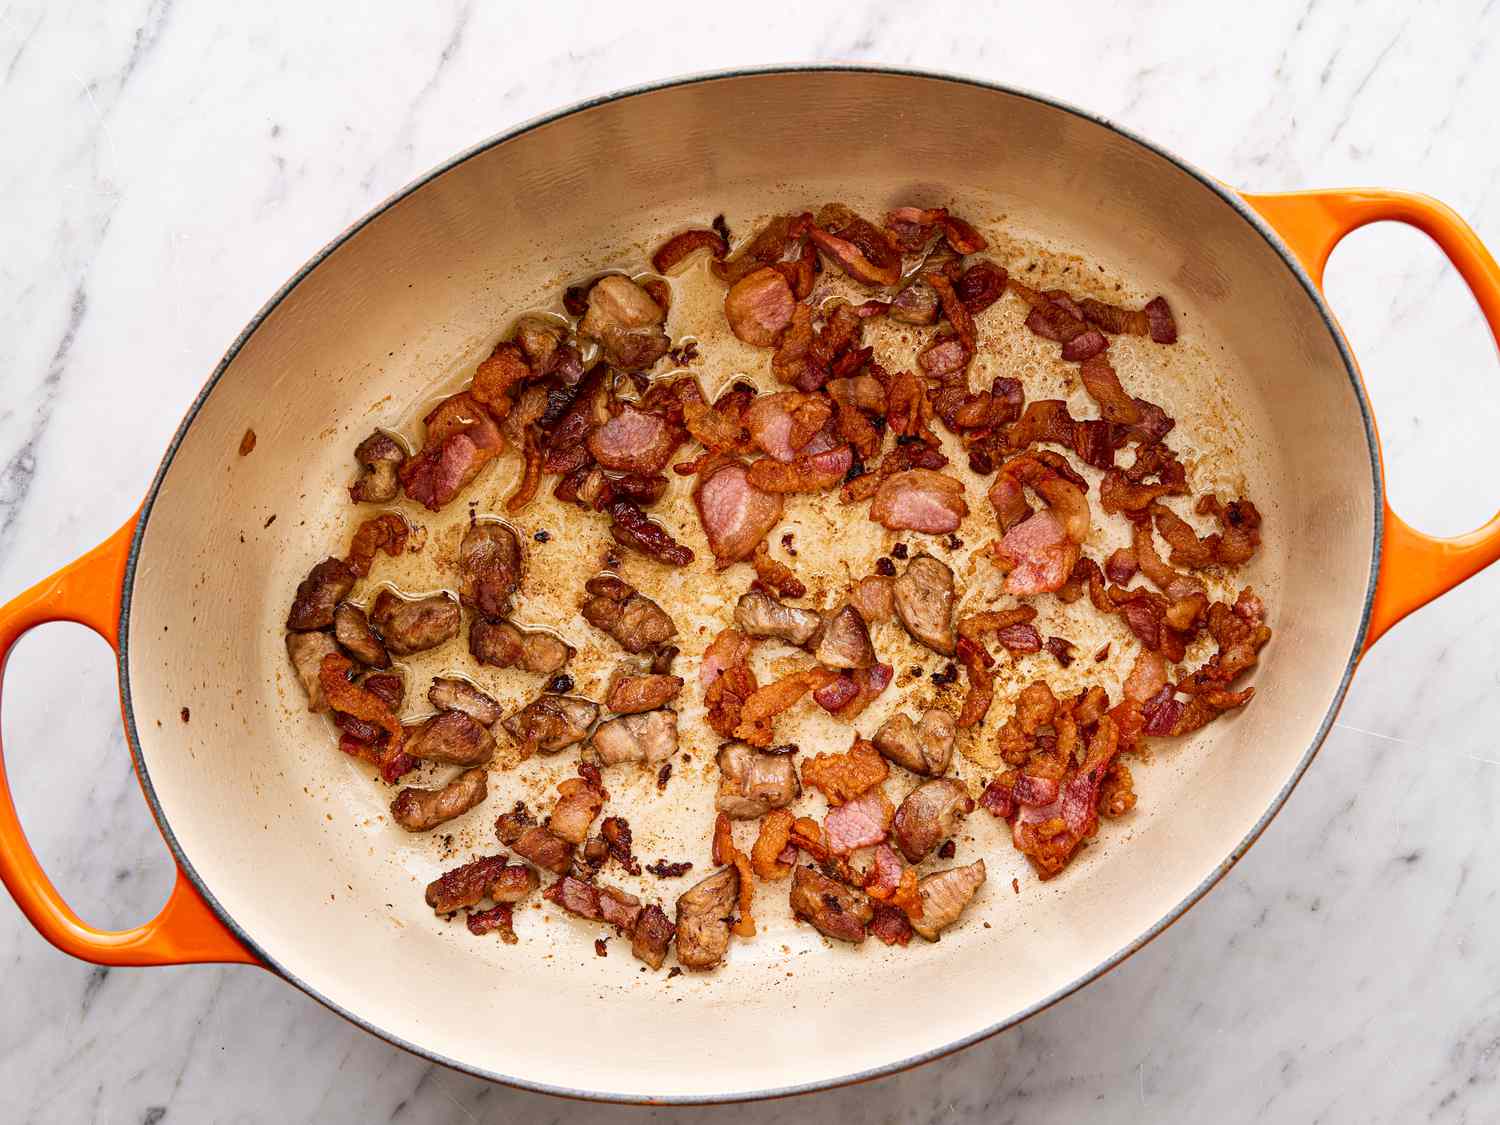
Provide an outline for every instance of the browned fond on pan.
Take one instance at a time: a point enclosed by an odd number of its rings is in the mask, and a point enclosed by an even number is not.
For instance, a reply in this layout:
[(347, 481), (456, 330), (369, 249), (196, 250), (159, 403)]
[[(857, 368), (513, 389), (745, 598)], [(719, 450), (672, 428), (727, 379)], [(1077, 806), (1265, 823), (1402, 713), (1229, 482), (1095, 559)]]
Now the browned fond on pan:
[[(1357, 403), (1327, 327), (1288, 269), (1244, 218), (1183, 170), (1101, 126), (1023, 97), (911, 76), (813, 73), (728, 79), (663, 90), (585, 110), (473, 157), (394, 206), (334, 252), (267, 317), (213, 391), (177, 454), (146, 528), (131, 609), (130, 676), (145, 763), (172, 833), (211, 893), (268, 957), (317, 992), (381, 1030), (461, 1065), (542, 1085), (631, 1096), (710, 1096), (802, 1085), (889, 1065), (957, 1042), (1045, 1000), (1144, 934), (1215, 870), (1264, 814), (1312, 740), (1343, 675), (1364, 598), (1373, 521), (1370, 463)], [(763, 931), (714, 976), (640, 974), (620, 942), (609, 959), (594, 956), (591, 931), (548, 910), (518, 910), (516, 947), (433, 922), (420, 889), (446, 862), (442, 844), (390, 826), (384, 788), (335, 751), (323, 721), (304, 712), (280, 642), (286, 599), (310, 561), (348, 535), (353, 446), (375, 424), (409, 427), (418, 401), (460, 381), (517, 314), (553, 297), (557, 283), (609, 266), (640, 270), (660, 235), (724, 212), (741, 235), (756, 216), (838, 197), (875, 214), (894, 202), (947, 202), (1001, 236), (995, 256), (1060, 272), (1066, 251), (1139, 297), (1163, 290), (1179, 313), (1181, 354), (1123, 347), (1122, 378), (1181, 418), (1176, 445), (1198, 438), (1195, 485), (1247, 489), (1267, 515), (1267, 546), (1244, 577), (1266, 592), (1276, 634), (1251, 708), (1137, 769), (1141, 809), (1114, 825), (1059, 880), (1039, 885), (983, 813), (972, 818), (958, 858), (986, 857), (991, 879), (965, 921), (934, 947), (833, 949), (786, 917), (783, 885), (759, 890)], [(514, 522), (553, 537), (531, 548), (522, 618), (558, 627), (580, 650), (580, 683), (596, 685), (608, 651), (572, 611), (571, 594), (598, 562), (604, 529), (540, 502)], [(712, 789), (701, 777), (710, 743), (696, 732), (668, 793), (614, 770), (611, 810), (630, 816), (641, 857), (706, 861)], [(846, 525), (805, 504), (791, 512), (801, 570), (862, 572), (890, 539), (859, 513)], [(653, 566), (632, 560), (626, 575), (672, 606), (693, 652), (746, 577), (677, 583)], [(429, 526), (423, 554), (375, 571), (411, 593), (443, 584), (463, 501)], [(719, 346), (690, 299), (674, 307), (671, 331), (704, 335), (704, 386), (764, 370), (768, 353)], [(408, 701), (420, 701), (432, 671), (465, 669), (509, 702), (535, 687), (522, 673), (474, 672), (459, 643), (412, 659)], [(488, 812), (543, 783), (545, 768), (494, 775), (488, 804), (453, 827), (455, 856), (489, 843)], [(1037, 395), (1062, 374), (1041, 349), (1011, 333), (1000, 365)], [(508, 460), (464, 496), (496, 512), (516, 473)], [(891, 705), (924, 703), (931, 688), (894, 689), (858, 724), (867, 734)], [(976, 493), (958, 562), (993, 531)], [(847, 730), (811, 725), (793, 734), (806, 747), (847, 743)], [(661, 511), (706, 556), (678, 495)], [(984, 316), (983, 331), (1017, 314), (1008, 300)], [(877, 647), (906, 655), (895, 629), (885, 629)], [(236, 453), (247, 425), (259, 434), (253, 455)]]

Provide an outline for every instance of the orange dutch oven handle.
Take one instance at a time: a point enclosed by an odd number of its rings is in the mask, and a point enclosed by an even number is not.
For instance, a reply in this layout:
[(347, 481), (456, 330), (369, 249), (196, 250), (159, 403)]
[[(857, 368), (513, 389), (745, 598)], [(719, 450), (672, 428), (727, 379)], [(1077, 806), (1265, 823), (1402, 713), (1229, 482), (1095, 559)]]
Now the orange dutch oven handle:
[[(1281, 236), (1321, 290), (1326, 262), (1334, 246), (1347, 234), (1372, 222), (1398, 221), (1422, 230), (1442, 249), (1468, 285), (1500, 346), (1500, 267), (1469, 225), (1448, 206), (1424, 195), (1374, 189), (1346, 189), (1242, 196)], [(1380, 571), (1365, 645), (1366, 649), (1403, 617), (1454, 587), (1500, 557), (1500, 513), (1475, 532), (1452, 538), (1434, 537), (1415, 530), (1394, 512), (1384, 497), (1384, 525)]]
[[(123, 931), (106, 931), (90, 926), (69, 907), (42, 869), (23, 832), (4, 770), (3, 746), (0, 746), (0, 876), (23, 912), (43, 937), (62, 951), (84, 960), (114, 967), (216, 962), (259, 964), (203, 900), (191, 882), (179, 868), (172, 894), (158, 916), (143, 924)], [(118, 651), (118, 632), (124, 575), (137, 520), (133, 519), (102, 544), (0, 608), (0, 683), (14, 643), (31, 628), (50, 621), (73, 621), (93, 629)]]

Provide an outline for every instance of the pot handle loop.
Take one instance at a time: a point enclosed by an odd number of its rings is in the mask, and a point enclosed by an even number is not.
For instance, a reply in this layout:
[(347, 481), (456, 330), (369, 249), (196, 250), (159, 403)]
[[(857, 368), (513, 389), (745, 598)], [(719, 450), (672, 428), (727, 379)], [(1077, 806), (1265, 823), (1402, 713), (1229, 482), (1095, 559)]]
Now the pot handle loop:
[[(104, 931), (86, 924), (67, 904), (41, 868), (21, 826), (3, 766), (3, 749), (0, 745), (0, 878), (37, 931), (61, 951), (96, 964), (133, 966), (213, 962), (259, 963), (212, 911), (180, 868), (170, 898), (157, 916), (142, 925), (122, 931)], [(137, 522), (135, 517), (98, 547), (0, 607), (0, 685), (14, 643), (32, 627), (53, 621), (72, 621), (92, 628), (118, 652), (118, 633), (124, 574)]]
[[(1374, 189), (1347, 189), (1243, 196), (1246, 201), (1278, 232), (1321, 290), (1325, 266), (1332, 249), (1345, 235), (1372, 222), (1399, 221), (1423, 231), (1441, 248), (1467, 284), (1500, 346), (1500, 267), (1471, 227), (1447, 205), (1425, 195)], [(1416, 530), (1398, 516), (1384, 497), (1384, 527), (1380, 570), (1365, 643), (1366, 650), (1396, 622), (1500, 558), (1500, 513), (1474, 532), (1451, 538), (1434, 537)]]

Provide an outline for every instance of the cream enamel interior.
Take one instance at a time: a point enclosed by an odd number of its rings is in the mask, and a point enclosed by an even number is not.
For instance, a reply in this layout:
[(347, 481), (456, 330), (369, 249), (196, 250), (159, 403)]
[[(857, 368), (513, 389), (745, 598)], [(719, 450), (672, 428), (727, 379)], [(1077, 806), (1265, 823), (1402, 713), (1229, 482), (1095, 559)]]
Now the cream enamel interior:
[[(151, 508), (130, 597), (128, 675), (141, 752), (166, 823), (208, 892), (265, 954), (316, 993), (384, 1033), (467, 1068), (530, 1084), (627, 1098), (727, 1097), (834, 1080), (932, 1052), (1031, 1009), (1140, 938), (1218, 869), (1271, 806), (1312, 743), (1346, 672), (1369, 584), (1374, 517), (1371, 461), (1359, 402), (1328, 326), (1288, 267), (1240, 213), (1178, 166), (1100, 124), (1025, 97), (940, 79), (878, 73), (800, 72), (727, 77), (633, 95), (559, 118), (472, 156), (385, 210), (307, 274), (246, 340), (188, 429)], [(638, 271), (661, 236), (724, 212), (742, 237), (756, 216), (841, 198), (872, 214), (900, 201), (943, 202), (1014, 239), (993, 256), (1040, 261), (1044, 273), (1068, 264), (1036, 246), (1070, 250), (1139, 297), (1163, 291), (1178, 311), (1188, 357), (1165, 367), (1145, 351), (1120, 363), (1126, 386), (1159, 400), (1201, 437), (1194, 483), (1246, 488), (1267, 518), (1266, 546), (1244, 577), (1266, 595), (1275, 632), (1248, 711), (1135, 767), (1140, 809), (1110, 825), (1061, 878), (1040, 884), (985, 813), (972, 816), (957, 862), (985, 856), (990, 879), (964, 921), (935, 946), (834, 948), (786, 917), (785, 883), (758, 892), (759, 939), (736, 943), (724, 970), (672, 979), (641, 971), (618, 939), (600, 959), (591, 942), (605, 931), (540, 910), (519, 910), (514, 947), (435, 920), (420, 899), (428, 878), (494, 843), (488, 824), (518, 794), (535, 800), (574, 758), (494, 775), (487, 805), (454, 826), (452, 847), (397, 831), (381, 819), (390, 793), (335, 750), (324, 721), (307, 714), (285, 661), (280, 623), (295, 583), (312, 562), (348, 542), (353, 445), (376, 424), (406, 429), (429, 397), (462, 380), (517, 314), (555, 296), (558, 283), (607, 267)], [(641, 858), (693, 859), (694, 876), (654, 886), (669, 901), (707, 868), (709, 735), (685, 738), (692, 759), (660, 796), (649, 779), (609, 776), (610, 808), (631, 817)], [(582, 644), (580, 686), (606, 666), (607, 650), (581, 621), (552, 617), (600, 561), (602, 531), (542, 502), (512, 522), (554, 537), (529, 547), (527, 615)], [(508, 461), (429, 526), (423, 557), (378, 563), (375, 577), (414, 592), (451, 556), (468, 498), (496, 514), (516, 475)], [(748, 580), (682, 579), (627, 560), (625, 575), (685, 614), (699, 649), (728, 589)], [(797, 526), (799, 548), (859, 572), (891, 541), (855, 510), (847, 537), (812, 516)], [(407, 712), (420, 712), (430, 672), (462, 668), (509, 700), (530, 697), (535, 682), (474, 673), (459, 641), (409, 663)], [(769, 352), (715, 350), (705, 337), (704, 385), (767, 369)], [(923, 681), (896, 688), (857, 725), (867, 734), (899, 703), (914, 711), (932, 692)], [(993, 534), (993, 515), (976, 497), (962, 534), (971, 550)], [(810, 724), (796, 733), (805, 750), (845, 748), (848, 736)], [(673, 308), (673, 336), (691, 331), (692, 299)], [(669, 521), (704, 556), (679, 500)], [(236, 452), (247, 427), (259, 440), (248, 458)], [(1119, 643), (1104, 676), (1123, 671)], [(1004, 680), (992, 720), (1008, 712)], [(876, 646), (900, 645), (890, 625)]]

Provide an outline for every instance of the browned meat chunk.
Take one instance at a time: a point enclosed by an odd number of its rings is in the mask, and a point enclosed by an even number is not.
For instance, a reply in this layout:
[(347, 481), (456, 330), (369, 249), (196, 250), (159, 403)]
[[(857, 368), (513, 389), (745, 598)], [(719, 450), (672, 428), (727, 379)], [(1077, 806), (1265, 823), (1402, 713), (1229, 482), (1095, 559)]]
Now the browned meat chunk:
[(481, 765), (493, 759), (496, 748), (494, 739), (488, 730), (463, 711), (444, 711), (422, 723), (407, 737), (404, 751), (411, 757), (447, 764), (467, 766)]
[(794, 870), (790, 893), (790, 904), (794, 916), (808, 922), (827, 937), (856, 944), (862, 943), (866, 935), (865, 927), (873, 918), (873, 909), (865, 893), (828, 878), (809, 865), (801, 865)]
[(670, 349), (670, 341), (662, 327), (666, 312), (641, 286), (621, 275), (609, 275), (599, 279), (588, 292), (587, 310), (578, 326), (579, 336), (598, 341), (608, 363), (618, 370), (628, 372), (642, 370), (652, 364)]
[(682, 894), (676, 904), (676, 947), (678, 962), (689, 970), (710, 970), (720, 964), (727, 952), (729, 937), (729, 925), (739, 893), (739, 873), (735, 867), (727, 866), (716, 871)]
[(487, 793), (487, 775), (485, 770), (476, 768), (464, 771), (440, 789), (432, 790), (408, 787), (401, 790), (391, 805), (392, 816), (402, 828), (412, 832), (428, 831), (467, 812), (483, 801)]
[(324, 657), (338, 652), (333, 636), (324, 632), (289, 632), (286, 636), (286, 646), (289, 658), (308, 698), (310, 711), (321, 713), (329, 709), (320, 682), (320, 671)]
[(417, 599), (407, 599), (387, 588), (380, 591), (369, 610), (369, 616), (379, 630), (389, 651), (396, 655), (407, 655), (433, 648), (449, 640), (458, 633), (461, 619), (459, 604), (450, 594), (440, 593)]
[(434, 677), (427, 696), (429, 703), (438, 710), (463, 712), (483, 727), (491, 727), (503, 717), (503, 710), (497, 701), (468, 681), (453, 677)]
[(919, 724), (915, 723), (904, 713), (896, 713), (881, 726), (873, 740), (876, 747), (885, 758), (915, 773), (935, 777), (946, 773), (952, 758), (957, 729), (954, 717), (942, 708), (931, 708), (924, 713)]
[(605, 710), (624, 715), (653, 711), (664, 706), (678, 695), (685, 683), (679, 676), (651, 673), (641, 674), (630, 668), (621, 668), (616, 671), (610, 682), (605, 702)]
[(465, 533), (459, 548), (459, 591), (462, 602), (486, 618), (497, 620), (509, 615), (513, 596), (520, 583), (522, 567), (522, 554), (519, 539), (509, 526), (490, 520), (473, 522)]
[(555, 635), (541, 630), (522, 630), (507, 621), (492, 621), (479, 616), (471, 620), (469, 631), (469, 651), (480, 663), (500, 668), (519, 667), (536, 674), (551, 675), (561, 670), (575, 653), (574, 649)]
[(504, 728), (520, 743), (528, 755), (536, 751), (555, 752), (582, 741), (598, 717), (600, 707), (589, 700), (572, 696), (543, 694), (503, 721)]
[(947, 869), (920, 879), (917, 889), (922, 907), (922, 915), (910, 917), (912, 928), (928, 941), (937, 941), (941, 932), (957, 920), (986, 879), (986, 869), (983, 859), (967, 866)]
[(676, 635), (677, 631), (671, 619), (656, 602), (638, 593), (632, 586), (616, 576), (605, 574), (590, 579), (585, 588), (590, 597), (581, 606), (582, 615), (590, 624), (613, 637), (628, 653), (637, 654), (662, 644)]
[(840, 669), (859, 669), (872, 667), (878, 661), (864, 619), (852, 605), (845, 605), (825, 619), (813, 649), (813, 656), (825, 667)]
[(544, 897), (576, 916), (595, 921), (603, 921), (615, 926), (624, 932), (632, 932), (642, 911), (639, 899), (617, 888), (601, 884), (594, 884), (567, 874), (544, 891)]
[(328, 558), (316, 564), (298, 587), (286, 623), (286, 629), (299, 632), (325, 629), (333, 624), (336, 607), (346, 597), (356, 581), (356, 574), (343, 560)]
[(912, 559), (903, 575), (895, 580), (893, 591), (896, 613), (908, 633), (916, 640), (942, 655), (951, 656), (955, 653), (957, 640), (953, 620), (955, 599), (953, 571), (946, 564), (924, 553)]
[(385, 668), (390, 664), (389, 656), (381, 639), (372, 628), (364, 611), (350, 602), (341, 602), (334, 613), (334, 636), (340, 646), (355, 659), (370, 667)]
[(867, 623), (879, 623), (890, 619), (894, 612), (894, 579), (887, 575), (868, 575), (855, 584), (850, 594), (850, 600)]
[(766, 266), (752, 272), (733, 284), (726, 293), (724, 305), (725, 318), (735, 336), (745, 342), (758, 347), (772, 347), (791, 320), (796, 303), (791, 287), (784, 276), (774, 268)]
[(817, 632), (822, 623), (821, 615), (815, 611), (786, 605), (774, 598), (759, 591), (750, 591), (739, 598), (734, 611), (735, 622), (744, 634), (755, 637), (774, 637), (796, 646), (806, 645)]
[(524, 829), (511, 844), (517, 854), (537, 867), (558, 874), (566, 874), (572, 867), (574, 845), (541, 826), (532, 826)]
[(668, 707), (643, 713), (625, 715), (604, 722), (596, 729), (590, 742), (590, 755), (601, 767), (627, 762), (635, 762), (644, 766), (655, 767), (672, 756), (678, 745), (677, 713)]
[(445, 873), (426, 887), (426, 902), (439, 914), (449, 914), (459, 909), (472, 906), (487, 897), (498, 903), (514, 903), (522, 900), (540, 884), (537, 875), (532, 869), (519, 865), (508, 865), (504, 855), (494, 855), (480, 858)]
[(741, 743), (733, 743), (719, 750), (717, 760), (721, 773), (715, 807), (734, 819), (754, 819), (762, 816), (772, 809), (787, 806), (801, 793), (793, 754), (774, 754), (755, 750)]
[(910, 792), (897, 809), (893, 824), (895, 842), (910, 863), (919, 863), (944, 840), (952, 836), (965, 816), (973, 810), (974, 803), (961, 783), (950, 778), (939, 778), (921, 783)]
[(377, 429), (355, 448), (355, 457), (361, 467), (360, 477), (349, 488), (351, 499), (356, 502), (385, 503), (394, 500), (399, 490), (398, 470), (406, 459), (406, 451), (394, 437)]
[(440, 402), (424, 419), (426, 430), (423, 449), (400, 467), (399, 474), (407, 496), (434, 511), (439, 510), (475, 479), (484, 466), (504, 452), (505, 441), (499, 428), (483, 406), (471, 395), (462, 392)]
[(637, 919), (632, 936), (632, 955), (654, 970), (660, 969), (665, 960), (666, 954), (675, 934), (675, 927), (658, 904), (651, 904), (643, 909)]

